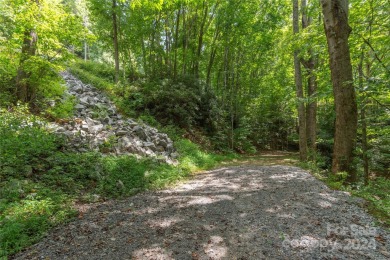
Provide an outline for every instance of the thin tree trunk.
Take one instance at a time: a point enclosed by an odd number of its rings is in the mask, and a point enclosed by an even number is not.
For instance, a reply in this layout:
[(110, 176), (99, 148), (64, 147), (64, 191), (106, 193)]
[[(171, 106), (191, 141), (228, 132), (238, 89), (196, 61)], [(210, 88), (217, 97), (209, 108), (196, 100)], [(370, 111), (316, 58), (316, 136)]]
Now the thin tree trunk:
[(88, 59), (88, 46), (86, 41), (84, 41), (84, 61), (87, 61)]
[(348, 0), (321, 0), (325, 30), (328, 46), (331, 74), (335, 104), (336, 119), (335, 126), (335, 131), (332, 168), (332, 173), (343, 172), (348, 172), (347, 182), (352, 182), (356, 181), (356, 170), (353, 164), (354, 152), (356, 143), (357, 127), (357, 108), (355, 90), (353, 84), (353, 79), (349, 48), (348, 43), (348, 39), (351, 29), (348, 24)]
[(178, 68), (177, 62), (177, 58), (178, 44), (179, 40), (178, 38), (179, 32), (180, 20), (181, 8), (177, 11), (176, 24), (175, 33), (175, 37), (174, 42), (175, 42), (174, 59), (174, 79), (178, 78), (177, 77), (177, 66)]
[(168, 20), (167, 18), (165, 21), (165, 49), (164, 60), (166, 72), (165, 71), (166, 75), (170, 75), (170, 58), (169, 60), (170, 52), (170, 37)]
[(208, 10), (208, 6), (205, 0), (203, 3), (204, 12), (200, 28), (198, 39), (198, 44), (196, 56), (195, 69), (194, 68), (196, 78), (199, 78), (199, 65), (201, 57), (201, 53), (203, 44), (203, 39), (205, 26), (207, 18)]
[[(299, 143), (300, 161), (307, 161), (307, 141), (306, 128), (305, 105), (303, 100), (304, 96), (302, 81), (302, 77), (300, 61), (299, 56), (299, 51), (295, 49), (294, 54), (294, 64), (295, 76), (296, 94), (298, 101), (298, 114), (299, 126), (298, 124), (299, 130)], [(299, 15), (298, 0), (293, 0), (293, 30), (294, 34), (299, 33)]]
[(182, 11), (182, 17), (183, 23), (182, 21), (183, 27), (183, 47), (182, 60), (183, 64), (182, 69), (182, 74), (185, 75), (186, 73), (187, 62), (186, 61), (186, 55), (188, 43), (188, 36), (186, 19), (186, 15), (185, 8), (183, 8)]
[(368, 150), (367, 130), (366, 113), (366, 101), (364, 96), (364, 99), (361, 110), (362, 130), (362, 146), (363, 158), (364, 178), (364, 184), (367, 185), (369, 184), (369, 169)]
[(34, 94), (33, 92), (35, 91), (28, 81), (29, 77), (29, 73), (25, 71), (24, 64), (30, 57), (35, 56), (36, 52), (38, 37), (37, 33), (32, 29), (30, 30), (26, 30), (24, 34), (24, 38), (21, 53), (20, 63), (18, 69), (16, 79), (16, 95), (18, 100), (24, 102), (30, 102)]
[[(315, 97), (317, 89), (317, 78), (315, 74), (315, 70), (317, 65), (317, 56), (316, 58), (313, 51), (310, 47), (309, 51), (309, 60), (301, 62), (305, 65), (308, 76), (307, 95), (309, 100), (306, 109), (306, 131), (308, 147), (311, 151), (311, 154), (315, 155), (314, 154), (316, 150), (316, 135), (317, 127), (316, 123), (317, 111), (317, 102)], [(311, 23), (312, 19), (308, 16), (307, 7), (307, 0), (301, 0), (302, 18), (302, 29), (306, 29)]]
[(219, 36), (219, 26), (217, 26), (214, 34), (213, 41), (211, 45), (211, 51), (209, 60), (207, 68), (207, 71), (206, 84), (209, 85), (211, 81), (211, 72), (214, 62), (217, 50), (216, 43), (217, 40)]
[(118, 29), (117, 18), (116, 9), (117, 3), (116, 5), (116, 0), (113, 0), (112, 3), (112, 12), (113, 32), (113, 39), (114, 51), (115, 71), (115, 83), (118, 83), (119, 81), (119, 54), (118, 35)]
[(362, 99), (361, 110), (362, 134), (362, 154), (364, 173), (364, 184), (368, 186), (369, 180), (369, 172), (368, 149), (367, 132), (366, 111), (366, 101), (365, 92), (363, 89), (363, 76), (364, 78), (363, 71), (364, 52), (362, 49), (362, 51), (358, 68), (359, 88), (362, 92), (363, 100)]
[(308, 146), (313, 154), (316, 150), (316, 137), (317, 125), (316, 121), (317, 117), (317, 103), (316, 99), (317, 83), (317, 79), (314, 70), (316, 65), (314, 59), (312, 59), (308, 62), (310, 63), (309, 72), (308, 86), (308, 90), (307, 94), (308, 94), (309, 101), (306, 108), (306, 123)]
[(143, 60), (144, 72), (147, 76), (149, 73), (149, 65), (148, 65), (146, 49), (145, 44), (143, 37), (142, 35), (141, 40), (141, 45)]

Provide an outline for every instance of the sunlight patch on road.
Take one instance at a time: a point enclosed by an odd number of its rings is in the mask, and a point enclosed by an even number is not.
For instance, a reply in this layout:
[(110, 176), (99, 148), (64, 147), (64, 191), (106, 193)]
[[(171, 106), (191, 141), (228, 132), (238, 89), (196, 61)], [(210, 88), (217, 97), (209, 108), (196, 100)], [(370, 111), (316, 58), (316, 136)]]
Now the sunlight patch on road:
[(322, 200), (323, 201), (319, 201), (318, 204), (320, 207), (324, 208), (328, 208), (332, 207), (332, 204), (330, 202)]
[(149, 226), (154, 227), (167, 228), (184, 220), (181, 218), (174, 217), (170, 217), (170, 218), (161, 219), (149, 220), (147, 222)]
[(278, 179), (286, 181), (294, 179), (298, 177), (298, 173), (294, 172), (293, 173), (283, 174), (273, 175), (268, 178), (273, 179)]
[(222, 237), (218, 236), (211, 236), (207, 243), (203, 245), (206, 255), (211, 259), (219, 259), (223, 258), (227, 256), (227, 248), (223, 241), (225, 240)]
[(148, 248), (142, 248), (138, 250), (135, 251), (132, 256), (132, 259), (153, 259), (166, 260), (175, 259), (172, 257), (172, 253), (170, 253), (166, 250), (156, 245), (154, 247)]
[(190, 205), (205, 205), (218, 202), (224, 200), (233, 200), (234, 198), (228, 195), (218, 195), (214, 196), (193, 196), (193, 199), (188, 202), (187, 204)]

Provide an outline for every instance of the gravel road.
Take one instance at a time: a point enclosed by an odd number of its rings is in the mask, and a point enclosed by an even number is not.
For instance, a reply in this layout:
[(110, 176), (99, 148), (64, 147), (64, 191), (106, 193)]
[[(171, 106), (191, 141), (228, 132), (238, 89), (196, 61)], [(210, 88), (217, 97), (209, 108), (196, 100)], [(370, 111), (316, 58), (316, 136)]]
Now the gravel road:
[(77, 220), (53, 230), (41, 242), (14, 256), (15, 259), (178, 259), (375, 259), (390, 259), (390, 232), (375, 225), (374, 220), (361, 206), (365, 203), (362, 199), (354, 198), (343, 192), (331, 190), (304, 170), (290, 166), (236, 166), (217, 169), (197, 175), (193, 179), (166, 190), (145, 192), (126, 199), (84, 206), (84, 212)]

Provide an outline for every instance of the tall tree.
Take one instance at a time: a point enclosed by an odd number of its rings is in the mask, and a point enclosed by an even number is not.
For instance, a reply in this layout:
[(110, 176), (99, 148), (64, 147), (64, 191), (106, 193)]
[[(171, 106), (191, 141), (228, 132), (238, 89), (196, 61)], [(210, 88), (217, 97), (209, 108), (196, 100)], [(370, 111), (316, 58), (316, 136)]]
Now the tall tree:
[(32, 100), (34, 96), (34, 90), (28, 81), (29, 76), (29, 72), (25, 68), (26, 61), (28, 61), (31, 57), (35, 56), (37, 47), (38, 37), (36, 31), (32, 28), (27, 28), (24, 34), (24, 38), (22, 47), (21, 52), (21, 56), (18, 70), (16, 80), (16, 91), (17, 99), (23, 102), (28, 102)]
[[(28, 80), (30, 74), (26, 68), (26, 62), (32, 57), (36, 55), (37, 44), (38, 40), (38, 36), (36, 31), (30, 23), (29, 27), (25, 28), (22, 47), (21, 50), (20, 62), (19, 65), (16, 78), (16, 95), (18, 100), (24, 102), (28, 102), (32, 100), (34, 95), (34, 89), (31, 85)], [(39, 7), (39, 0), (31, 0), (28, 2), (30, 9), (36, 11)]]
[[(295, 49), (294, 52), (294, 62), (295, 78), (296, 94), (298, 102), (298, 116), (299, 138), (299, 144), (300, 160), (303, 161), (307, 160), (307, 143), (306, 124), (306, 120), (304, 98), (304, 94), (303, 89), (302, 78), (301, 65), (299, 55), (299, 50)], [(293, 0), (293, 33), (298, 35), (299, 31), (299, 9), (298, 0)]]
[(116, 0), (112, 0), (112, 17), (113, 33), (112, 37), (113, 41), (114, 51), (115, 73), (115, 83), (118, 83), (119, 81), (119, 53), (118, 34), (118, 30), (117, 11), (117, 4)]
[(348, 0), (321, 0), (325, 31), (327, 40), (333, 89), (336, 116), (332, 167), (332, 172), (335, 173), (344, 171), (348, 173), (348, 181), (352, 182), (356, 180), (356, 171), (353, 165), (354, 151), (356, 143), (357, 129), (357, 108), (355, 91), (353, 83), (353, 78), (348, 39), (351, 29), (348, 23)]
[[(317, 123), (316, 124), (317, 112), (317, 103), (316, 99), (317, 85), (317, 77), (315, 72), (317, 65), (317, 58), (312, 47), (309, 47), (308, 52), (309, 57), (306, 60), (302, 59), (301, 60), (307, 72), (308, 77), (307, 84), (307, 92), (308, 102), (306, 106), (306, 130), (308, 146), (310, 149), (312, 154), (316, 151)], [(307, 30), (313, 20), (308, 11), (307, 0), (301, 0), (302, 22), (302, 29)]]

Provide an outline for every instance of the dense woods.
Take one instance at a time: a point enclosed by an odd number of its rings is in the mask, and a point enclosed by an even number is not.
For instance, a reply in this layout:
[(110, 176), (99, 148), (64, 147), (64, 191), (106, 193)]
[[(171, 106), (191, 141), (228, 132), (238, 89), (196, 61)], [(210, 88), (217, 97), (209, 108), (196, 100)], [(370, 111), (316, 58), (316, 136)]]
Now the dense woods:
[[(50, 92), (57, 94), (57, 88), (44, 86), (44, 81), (36, 82), (34, 69), (50, 73), (61, 60), (69, 60), (70, 53), (86, 60), (112, 65), (114, 74), (105, 79), (116, 84), (118, 94), (131, 110), (134, 116), (149, 115), (164, 125), (177, 124), (191, 132), (196, 131), (207, 137), (213, 149), (249, 152), (259, 149), (290, 149), (299, 144), (302, 161), (317, 159), (316, 154), (325, 155), (326, 167), (330, 167), (331, 153), (334, 173), (345, 171), (355, 176), (357, 161), (353, 161), (354, 155), (371, 160), (371, 166), (388, 172), (389, 162), (379, 151), (389, 149), (386, 134), (388, 121), (379, 119), (388, 116), (388, 78), (389, 72), (386, 53), (388, 44), (388, 11), (386, 1), (292, 1), (277, 1), (271, 5), (265, 1), (141, 1), (58, 1), (51, 10), (46, 10), (48, 3), (44, 1), (3, 1), (10, 11), (1, 16), (5, 23), (11, 24), (4, 33), (5, 48), (11, 48), (10, 36), (19, 45), (21, 51), (2, 52), (8, 78), (15, 81), (17, 99), (34, 104), (48, 98)], [(357, 136), (357, 102), (364, 99), (362, 106), (364, 119), (359, 120), (359, 136)], [(12, 54), (20, 57), (8, 64)], [(44, 79), (53, 79), (54, 75), (47, 75)], [(367, 124), (373, 128), (367, 134)], [(29, 15), (35, 19), (26, 20)], [(381, 158), (374, 159), (374, 153)], [(2, 88), (10, 88), (8, 83)]]
[[(282, 150), (299, 151), (302, 165), (314, 171), (323, 173), (341, 186), (348, 183), (357, 188), (363, 182), (367, 185), (376, 178), (388, 184), (390, 164), (390, 20), (390, 2), (385, 0), (303, 0), (299, 1), (233, 0), (49, 0), (0, 0), (0, 104), (1, 114), (0, 181), (6, 186), (21, 176), (29, 176), (64, 166), (65, 157), (49, 162), (50, 166), (43, 166), (26, 151), (12, 153), (11, 144), (4, 137), (17, 139), (9, 127), (9, 122), (20, 122), (24, 117), (53, 121), (71, 117), (75, 106), (74, 98), (66, 93), (63, 80), (59, 73), (66, 69), (82, 80), (106, 92), (115, 102), (121, 112), (165, 131), (175, 140), (185, 137), (210, 152), (248, 154), (264, 150)], [(63, 147), (39, 131), (37, 140), (44, 143), (48, 153), (30, 139), (30, 146), (39, 151), (37, 158), (46, 158)], [(27, 158), (18, 171), (10, 169), (19, 153)], [(72, 155), (70, 162), (77, 168), (77, 156)], [(185, 151), (201, 149), (191, 145)], [(84, 169), (93, 169), (90, 164)]]

